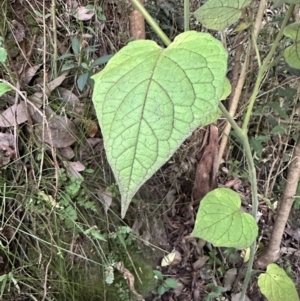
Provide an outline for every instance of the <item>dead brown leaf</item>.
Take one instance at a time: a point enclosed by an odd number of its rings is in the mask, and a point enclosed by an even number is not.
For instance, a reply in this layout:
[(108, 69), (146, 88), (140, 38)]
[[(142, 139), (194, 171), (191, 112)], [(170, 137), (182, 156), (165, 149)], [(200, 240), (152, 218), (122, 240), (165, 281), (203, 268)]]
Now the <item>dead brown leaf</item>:
[(68, 75), (69, 71), (64, 72), (62, 75), (61, 75), (53, 80), (47, 84), (47, 86), (50, 92), (51, 92), (58, 87), (59, 87), (66, 77)]
[(207, 262), (209, 258), (210, 257), (205, 255), (203, 256), (202, 256), (197, 260), (193, 263), (193, 268), (196, 272), (198, 270), (205, 265), (206, 261)]
[(66, 171), (69, 177), (75, 177), (77, 179), (81, 179), (83, 178), (80, 172), (85, 170), (85, 166), (80, 162), (78, 161), (74, 162), (68, 161), (63, 161), (64, 165), (65, 165)]
[(84, 111), (84, 104), (80, 102), (79, 98), (73, 93), (70, 90), (60, 87), (57, 89), (63, 102), (65, 106), (66, 111), (73, 113), (75, 113), (81, 116), (83, 115)]
[(1, 133), (0, 131), (0, 167), (7, 165), (10, 161), (10, 158), (14, 156), (15, 155), (14, 144), (14, 137), (12, 134), (8, 133)]
[(62, 157), (63, 157), (69, 160), (73, 158), (75, 155), (74, 150), (70, 147), (63, 147), (65, 148), (60, 148), (59, 151)]
[(36, 73), (42, 65), (43, 64), (37, 64), (39, 65), (31, 66), (30, 66), (27, 68), (25, 70), (22, 74), (21, 76), (21, 80), (27, 85), (32, 79)]
[[(8, 108), (0, 114), (0, 127), (10, 127), (16, 125), (14, 124), (19, 124), (23, 123), (28, 120), (29, 117), (36, 111), (34, 107), (28, 104), (25, 104), (25, 102), (21, 102), (16, 106), (16, 110), (14, 105), (13, 105)], [(37, 92), (35, 94), (36, 97), (41, 97), (43, 93)], [(41, 105), (42, 104), (36, 104), (35, 107), (40, 109)]]
[(78, 136), (78, 131), (74, 123), (66, 117), (57, 115), (49, 118), (48, 125), (41, 123), (34, 125), (34, 131), (37, 136), (41, 142), (45, 142), (55, 147), (60, 148), (69, 146), (73, 144), (76, 140), (77, 134)]
[(82, 120), (83, 124), (88, 136), (91, 138), (92, 138), (96, 135), (99, 130), (98, 128), (98, 124), (94, 121), (90, 119), (85, 119), (87, 120)]
[(232, 268), (228, 270), (227, 270), (224, 276), (224, 282), (223, 287), (227, 289), (228, 291), (231, 290), (233, 284), (236, 278), (237, 273), (237, 269), (236, 268)]
[(107, 213), (108, 210), (112, 203), (112, 193), (104, 188), (101, 187), (101, 188), (97, 190), (97, 194), (99, 198), (100, 198), (103, 203), (105, 212)]
[(216, 169), (215, 162), (217, 162), (218, 146), (218, 129), (213, 125), (209, 125), (209, 142), (205, 149), (197, 167), (195, 180), (193, 189), (192, 193), (194, 201), (198, 202), (209, 192), (217, 187), (216, 175), (217, 171)]
[(15, 38), (17, 42), (22, 42), (25, 37), (25, 29), (24, 25), (19, 22), (15, 20), (13, 20), (12, 23), (13, 26), (12, 31)]
[(127, 269), (124, 266), (123, 262), (118, 262), (116, 265), (117, 270), (122, 274), (123, 274), (124, 279), (127, 281), (130, 291), (135, 295), (137, 301), (144, 301), (144, 299), (140, 294), (139, 295), (135, 289), (134, 283), (135, 281), (133, 274)]
[(87, 9), (86, 7), (82, 6), (81, 6), (76, 9), (75, 18), (76, 18), (83, 21), (89, 20), (93, 17), (95, 13), (94, 9)]

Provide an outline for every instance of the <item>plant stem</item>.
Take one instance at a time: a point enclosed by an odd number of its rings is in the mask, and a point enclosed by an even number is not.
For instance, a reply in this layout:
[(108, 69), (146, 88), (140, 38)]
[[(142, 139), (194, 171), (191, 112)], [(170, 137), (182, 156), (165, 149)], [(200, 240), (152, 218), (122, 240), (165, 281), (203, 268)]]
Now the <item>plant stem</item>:
[(189, 1), (191, 0), (184, 0), (184, 32), (189, 31), (189, 20), (190, 22), (189, 17), (190, 12)]
[(249, 103), (242, 127), (243, 131), (247, 132), (248, 125), (251, 117), (254, 105), (264, 75), (266, 71), (270, 68), (269, 64), (281, 39), (283, 35), (283, 31), (287, 24), (293, 12), (295, 5), (290, 5), (289, 9), (287, 11), (279, 32), (272, 46), (270, 51), (264, 61), (260, 69), (259, 70), (255, 84)]
[(170, 45), (171, 43), (171, 41), (167, 36), (161, 29), (151, 16), (144, 7), (139, 1), (140, 0), (131, 0), (131, 1), (135, 7), (139, 10), (153, 30), (161, 39), (166, 46)]
[[(256, 219), (258, 208), (258, 199), (257, 190), (258, 192), (257, 185), (256, 172), (252, 154), (247, 134), (244, 130), (240, 128), (229, 113), (220, 101), (219, 107), (222, 112), (227, 120), (231, 125), (242, 144), (244, 148), (249, 170), (249, 174), (251, 186), (252, 198), (252, 215), (256, 221)], [(256, 248), (256, 241), (254, 241), (250, 248), (250, 257), (248, 262), (246, 274), (243, 286), (241, 299), (239, 300), (244, 301), (245, 296), (249, 281), (250, 281), (252, 269)]]

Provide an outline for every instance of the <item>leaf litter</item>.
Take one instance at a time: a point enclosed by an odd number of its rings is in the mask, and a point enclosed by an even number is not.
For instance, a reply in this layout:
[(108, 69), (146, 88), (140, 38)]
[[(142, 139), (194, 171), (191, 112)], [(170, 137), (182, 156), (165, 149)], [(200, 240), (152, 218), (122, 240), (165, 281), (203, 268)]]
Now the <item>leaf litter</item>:
[[(201, 241), (197, 241), (189, 237), (194, 221), (195, 205), (191, 199), (191, 192), (194, 186), (199, 186), (203, 179), (202, 175), (195, 180), (195, 175), (198, 168), (211, 176), (212, 165), (204, 162), (213, 161), (213, 157), (203, 158), (200, 151), (205, 145), (198, 144), (204, 131), (200, 130), (188, 139), (175, 155), (146, 185), (145, 191), (140, 193), (148, 198), (141, 198), (141, 207), (145, 214), (151, 216), (150, 221), (142, 216), (136, 217), (132, 225), (136, 222), (139, 236), (146, 232), (147, 244), (159, 244), (164, 242), (164, 251), (159, 257), (158, 264), (162, 258), (175, 249), (181, 254), (183, 260), (179, 264), (163, 267), (163, 272), (177, 279), (179, 283), (179, 288), (163, 296), (162, 300), (204, 300), (210, 290), (205, 286), (213, 281), (228, 288), (227, 281), (217, 271), (213, 272), (211, 267), (215, 266), (220, 270), (231, 267), (230, 262), (234, 262), (238, 269), (238, 274), (242, 269), (242, 259), (238, 253), (228, 255), (221, 247), (216, 258), (211, 255), (212, 247)], [(60, 151), (64, 159), (60, 162), (68, 165), (73, 162), (74, 170), (80, 175), (85, 165), (99, 164), (100, 155), (103, 151), (103, 143), (100, 133), (96, 132), (94, 138), (87, 137), (78, 145), (77, 123), (70, 117), (69, 113), (83, 116), (84, 106), (80, 101), (73, 88), (69, 88), (69, 83), (64, 83), (62, 88), (58, 79), (55, 89), (61, 97), (61, 104), (65, 108), (63, 112), (55, 112), (51, 111), (46, 120), (42, 120), (40, 101), (43, 95), (36, 91), (32, 95), (28, 94), (27, 98), (33, 105), (20, 99), (16, 113), (14, 108), (15, 98), (6, 103), (12, 105), (5, 114), (1, 113), (0, 120), (3, 134), (0, 138), (1, 150), (7, 163), (13, 160), (15, 151), (14, 146), (15, 137), (10, 131), (16, 120), (17, 125), (28, 124), (31, 118), (39, 130), (39, 138), (41, 142), (46, 142), (55, 147), (60, 147)], [(110, 35), (111, 42), (103, 39), (104, 46), (99, 49), (100, 56), (111, 54), (110, 43), (121, 45), (126, 43), (124, 37), (119, 35), (120, 29), (108, 29), (102, 23), (101, 28), (101, 38), (106, 34)], [(243, 202), (247, 202), (248, 194), (247, 183), (221, 171), (218, 180), (219, 185), (225, 185), (240, 191), (244, 194)], [(286, 229), (284, 245), (280, 251), (294, 257), (299, 243), (297, 231)], [(105, 189), (97, 196), (104, 199), (104, 209), (106, 213), (113, 209), (118, 208), (118, 201), (113, 199), (111, 192)], [(84, 10), (76, 15), (86, 23), (91, 20), (93, 12)], [(274, 215), (266, 206), (264, 218), (268, 226), (272, 226)], [(117, 1), (109, 1), (109, 5), (104, 8), (107, 17), (112, 16), (114, 12), (111, 8), (117, 6)], [(32, 69), (27, 75), (21, 75), (27, 83), (36, 75)], [(112, 21), (117, 26), (124, 25), (120, 19), (121, 13), (118, 13)], [(79, 7), (78, 2), (69, 0), (67, 4), (76, 11)], [(225, 301), (231, 296), (232, 300), (239, 300), (239, 295), (234, 293), (227, 293)], [(43, 141), (43, 122), (48, 123), (48, 130), (45, 123), (44, 135), (49, 130), (47, 139)], [(155, 200), (163, 200), (166, 195), (167, 206), (161, 204)], [(217, 259), (227, 260), (227, 265), (223, 267)], [(205, 184), (203, 189), (209, 190), (209, 184)], [(262, 300), (253, 296), (250, 300)], [(239, 287), (240, 281), (232, 285)], [(146, 201), (152, 198), (151, 205)], [(50, 139), (53, 133), (54, 141)], [(141, 250), (148, 251), (141, 246)], [(205, 170), (203, 166), (209, 166)], [(148, 188), (151, 192), (145, 192)], [(119, 6), (117, 11), (121, 12)], [(68, 116), (63, 113), (68, 112)], [(66, 133), (68, 138), (64, 138)], [(75, 159), (74, 155), (80, 159)], [(211, 150), (215, 151), (213, 146)]]

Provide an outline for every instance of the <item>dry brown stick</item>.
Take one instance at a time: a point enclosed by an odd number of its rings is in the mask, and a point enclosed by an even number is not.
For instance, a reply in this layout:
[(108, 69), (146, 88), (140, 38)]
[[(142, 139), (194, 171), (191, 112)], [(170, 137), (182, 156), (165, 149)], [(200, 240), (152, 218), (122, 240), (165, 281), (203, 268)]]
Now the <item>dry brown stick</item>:
[[(233, 93), (234, 93), (232, 98), (231, 100), (231, 104), (229, 109), (229, 113), (232, 117), (235, 115), (238, 105), (241, 94), (244, 84), (246, 76), (246, 72), (248, 67), (248, 63), (250, 55), (250, 48), (248, 48), (244, 64), (243, 64), (238, 82), (235, 89)], [(222, 134), (222, 139), (219, 147), (218, 162), (218, 167), (221, 162), (224, 153), (228, 140), (229, 135), (231, 128), (231, 126), (229, 122), (228, 122)]]
[(261, 253), (256, 262), (257, 266), (260, 268), (264, 268), (270, 263), (275, 262), (279, 258), (280, 254), (280, 246), (282, 238), (289, 215), (291, 209), (294, 201), (294, 197), (296, 193), (299, 180), (300, 176), (300, 138), (299, 138), (294, 150), (293, 156), (290, 165), (287, 178), (287, 181), (283, 196), (282, 196), (279, 207), (277, 210), (277, 214), (271, 236), (270, 241), (266, 249)]
[[(138, 9), (134, 9), (130, 14), (129, 18), (130, 22), (130, 35), (136, 39), (138, 40), (141, 39), (145, 39), (145, 20), (143, 16), (139, 10)], [(140, 0), (138, 1), (142, 4), (144, 4), (144, 0)]]
[[(248, 69), (248, 62), (250, 57), (251, 47), (249, 47), (247, 51), (246, 57), (240, 75), (238, 82), (235, 89), (233, 93), (234, 93), (232, 98), (231, 103), (229, 110), (230, 114), (233, 118), (235, 114), (237, 109), (243, 86), (245, 81), (247, 69)], [(265, 0), (261, 0), (260, 3), (256, 19), (254, 26), (253, 35), (254, 33), (254, 39), (256, 39), (258, 35), (261, 25), (263, 16), (266, 6), (267, 1)], [(226, 147), (231, 127), (230, 123), (227, 123), (227, 124), (223, 132), (222, 138), (219, 149), (218, 161), (218, 165), (220, 164)]]

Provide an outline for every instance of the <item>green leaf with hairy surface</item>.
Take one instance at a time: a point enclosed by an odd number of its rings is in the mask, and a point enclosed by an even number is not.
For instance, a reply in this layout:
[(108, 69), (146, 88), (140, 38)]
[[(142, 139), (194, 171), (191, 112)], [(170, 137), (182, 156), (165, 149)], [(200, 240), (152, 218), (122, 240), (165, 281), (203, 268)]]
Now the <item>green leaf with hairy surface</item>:
[(291, 38), (294, 42), (291, 46), (287, 47), (284, 51), (284, 57), (287, 63), (293, 68), (300, 69), (300, 23), (292, 23), (284, 28), (283, 34), (287, 37)]
[(252, 0), (210, 0), (203, 5), (197, 10), (194, 13), (196, 19), (202, 23), (207, 28), (220, 31), (225, 29), (229, 26), (238, 21), (242, 13), (242, 9), (250, 5)]
[(256, 222), (252, 215), (240, 211), (241, 199), (237, 193), (227, 188), (219, 188), (208, 193), (201, 201), (192, 235), (208, 241), (215, 246), (230, 247), (241, 249), (249, 247), (254, 241), (258, 233), (258, 227)]
[(300, 0), (273, 0), (274, 7), (277, 7), (285, 3), (288, 4), (300, 4)]
[(229, 80), (227, 79), (229, 78), (225, 78), (223, 89), (223, 92), (221, 97), (220, 100), (224, 100), (230, 95), (231, 91), (231, 85)]
[(0, 47), (0, 63), (4, 63), (3, 64), (6, 62), (7, 58), (7, 54), (6, 50), (2, 47)]
[(93, 77), (95, 84), (93, 95), (93, 101), (101, 128), (108, 160), (113, 170), (121, 195), (122, 218), (124, 217), (132, 198), (140, 187), (170, 158), (185, 139), (200, 125), (210, 120), (211, 116), (217, 112), (218, 104), (223, 92), (227, 63), (227, 53), (221, 43), (209, 34), (191, 31), (178, 35), (170, 46), (164, 49), (152, 41), (142, 40), (131, 42), (110, 59), (104, 70)]
[(293, 282), (288, 276), (284, 270), (275, 264), (269, 264), (266, 273), (261, 274), (258, 278), (258, 285), (261, 291), (266, 297), (270, 301), (281, 301), (285, 300), (292, 301), (299, 301), (299, 297), (297, 291)]
[(11, 88), (8, 84), (4, 83), (1, 82), (0, 85), (0, 96), (1, 96), (5, 93), (12, 90), (11, 89)]

